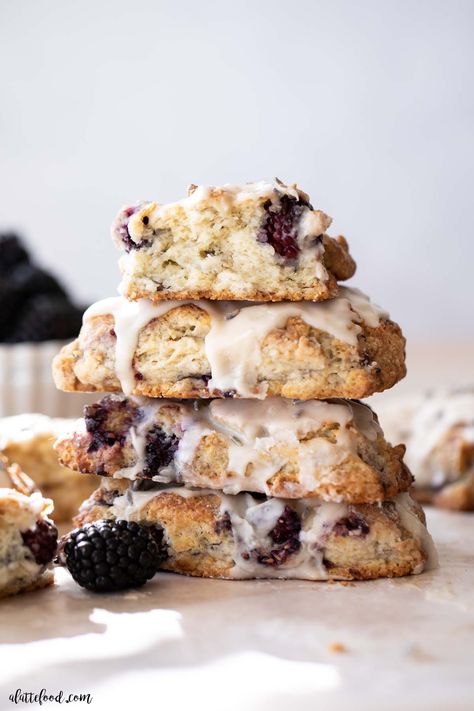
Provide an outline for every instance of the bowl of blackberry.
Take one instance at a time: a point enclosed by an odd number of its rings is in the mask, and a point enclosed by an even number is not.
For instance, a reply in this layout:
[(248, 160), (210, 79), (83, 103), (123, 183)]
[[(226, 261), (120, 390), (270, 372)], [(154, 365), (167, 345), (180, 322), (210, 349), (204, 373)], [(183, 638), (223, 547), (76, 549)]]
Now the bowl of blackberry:
[[(38, 265), (20, 237), (12, 232), (0, 232), (0, 416), (7, 416), (29, 411), (41, 412), (53, 416), (70, 416), (70, 405), (55, 388), (51, 376), (51, 361), (63, 343), (76, 336), (80, 329), (84, 308), (73, 301), (64, 285), (49, 271)], [(78, 413), (77, 402), (74, 410)]]

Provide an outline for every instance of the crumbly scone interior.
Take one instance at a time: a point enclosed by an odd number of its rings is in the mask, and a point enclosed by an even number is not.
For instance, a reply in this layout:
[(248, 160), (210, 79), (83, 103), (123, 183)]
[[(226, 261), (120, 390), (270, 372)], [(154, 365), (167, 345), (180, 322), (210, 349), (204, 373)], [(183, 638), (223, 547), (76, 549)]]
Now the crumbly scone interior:
[(163, 527), (170, 554), (163, 568), (196, 575), (205, 574), (217, 577), (250, 578), (263, 577), (308, 579), (312, 580), (347, 579), (416, 573), (436, 565), (436, 554), (425, 524), (422, 509), (405, 493), (379, 505), (351, 505), (321, 502), (313, 499), (290, 500), (245, 494), (227, 496), (219, 492), (181, 487), (140, 491), (124, 482), (106, 480), (100, 489), (83, 506), (78, 518), (79, 523), (101, 517), (125, 518)]
[[(129, 298), (137, 299), (143, 296), (160, 299), (168, 297), (167, 292), (180, 294), (180, 298), (192, 297), (221, 298), (260, 298), (274, 300), (293, 298), (325, 299), (335, 294), (335, 277), (341, 279), (351, 277), (356, 267), (348, 255), (346, 241), (331, 243), (326, 264), (323, 234), (327, 243), (331, 240), (324, 234), (332, 220), (321, 211), (312, 209), (305, 194), (294, 187), (262, 182), (243, 186), (225, 186), (219, 189), (195, 187), (187, 198), (169, 205), (146, 203), (122, 210), (113, 226), (113, 237), (119, 247), (126, 250), (119, 262), (123, 273), (122, 292)], [(285, 213), (285, 225), (291, 233), (291, 243), (272, 243), (265, 236), (265, 224), (282, 209)], [(336, 274), (329, 273), (327, 266), (334, 266)], [(340, 259), (335, 258), (334, 252), (341, 254)]]

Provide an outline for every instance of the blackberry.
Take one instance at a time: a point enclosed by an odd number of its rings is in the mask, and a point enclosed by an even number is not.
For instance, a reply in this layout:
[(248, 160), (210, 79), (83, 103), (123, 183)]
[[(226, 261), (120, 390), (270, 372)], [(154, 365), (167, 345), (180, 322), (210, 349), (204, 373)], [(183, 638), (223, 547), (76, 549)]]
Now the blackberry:
[(335, 535), (344, 537), (351, 536), (364, 537), (368, 535), (370, 531), (370, 527), (364, 518), (359, 513), (351, 512), (348, 516), (341, 519), (335, 524), (332, 530)]
[(82, 320), (82, 309), (76, 307), (71, 304), (61, 295), (45, 294), (39, 296), (35, 296), (28, 300), (21, 311), (16, 325), (5, 340), (10, 343), (29, 342), (39, 342), (51, 340), (60, 340), (75, 337), (81, 328)]
[(307, 204), (303, 201), (299, 201), (287, 195), (283, 195), (280, 199), (279, 204), (275, 206), (269, 199), (264, 205), (266, 212), (266, 216), (264, 221), (260, 228), (257, 238), (260, 243), (268, 243), (274, 248), (275, 252), (286, 259), (291, 260), (296, 259), (299, 253), (299, 247), (297, 241), (298, 224), (300, 219)]
[[(149, 244), (149, 240), (143, 240), (137, 243), (131, 238), (128, 228), (129, 221), (132, 216), (142, 208), (145, 203), (141, 203), (137, 205), (124, 208), (119, 215), (116, 222), (114, 230), (116, 236), (121, 240), (124, 245), (126, 252), (143, 248)], [(144, 224), (148, 224), (148, 218), (144, 217)]]
[(139, 409), (132, 406), (130, 402), (106, 395), (100, 402), (84, 408), (84, 414), (86, 429), (90, 436), (90, 441), (87, 452), (94, 452), (103, 447), (111, 447), (117, 443), (123, 446), (127, 434), (133, 423), (140, 418)]
[(72, 531), (67, 537), (63, 546), (62, 559), (75, 581), (84, 588), (96, 592), (109, 592), (142, 586), (155, 575), (161, 563), (167, 556), (162, 529), (156, 526), (144, 526), (134, 522), (103, 519)]
[(26, 263), (30, 260), (27, 252), (23, 246), (19, 237), (13, 233), (0, 233), (0, 274), (9, 274), (12, 268), (21, 263)]
[(254, 559), (260, 564), (274, 567), (278, 567), (284, 564), (292, 554), (296, 553), (301, 547), (299, 536), (301, 529), (301, 523), (299, 514), (286, 505), (281, 515), (278, 519), (274, 527), (268, 534), (269, 538), (278, 546), (269, 550), (265, 550), (260, 548), (254, 549), (248, 553), (242, 554), (244, 559)]
[(18, 265), (11, 274), (11, 282), (13, 286), (22, 296), (25, 300), (34, 295), (47, 294), (53, 294), (60, 295), (67, 299), (66, 291), (54, 276), (48, 272), (28, 262)]
[(8, 337), (14, 327), (15, 322), (21, 302), (21, 296), (6, 277), (0, 274), (0, 302), (2, 306), (0, 310), (0, 341), (5, 341)]
[(179, 439), (173, 434), (168, 434), (158, 425), (154, 425), (147, 433), (146, 437), (145, 454), (145, 467), (143, 473), (144, 477), (152, 477), (158, 473), (160, 469), (169, 465), (173, 460), (174, 456), (179, 444)]
[(21, 533), (24, 545), (28, 547), (33, 555), (36, 563), (39, 565), (45, 565), (51, 562), (55, 556), (57, 545), (58, 532), (56, 528), (51, 522), (44, 520), (38, 520), (35, 528)]
[(301, 529), (301, 524), (299, 515), (286, 504), (282, 513), (274, 527), (268, 534), (274, 543), (281, 544), (285, 543), (294, 537), (298, 537)]

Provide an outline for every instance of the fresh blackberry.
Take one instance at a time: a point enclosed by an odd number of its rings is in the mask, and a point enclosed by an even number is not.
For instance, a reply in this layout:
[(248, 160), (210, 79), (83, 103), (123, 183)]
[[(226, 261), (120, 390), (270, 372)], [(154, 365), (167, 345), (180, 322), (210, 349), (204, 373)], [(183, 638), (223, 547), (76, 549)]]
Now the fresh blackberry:
[(6, 277), (0, 274), (0, 302), (1, 306), (0, 313), (0, 342), (6, 341), (14, 326), (18, 311), (21, 305), (21, 296)]
[(72, 531), (65, 540), (61, 557), (76, 582), (83, 587), (94, 592), (110, 592), (143, 585), (155, 575), (161, 563), (167, 556), (162, 529), (156, 526), (144, 526), (134, 522), (103, 519)]
[(35, 561), (39, 565), (45, 565), (51, 562), (55, 556), (57, 545), (58, 532), (56, 528), (51, 522), (44, 520), (38, 520), (34, 529), (28, 530), (22, 533), (23, 542), (30, 550), (34, 557)]
[(18, 265), (13, 271), (10, 278), (13, 286), (22, 296), (24, 300), (34, 295), (49, 294), (61, 295), (65, 298), (68, 298), (65, 290), (55, 277), (48, 272), (28, 262)]
[(0, 274), (9, 274), (12, 268), (21, 263), (26, 263), (30, 260), (27, 252), (23, 246), (19, 237), (13, 233), (0, 233)]
[(260, 228), (257, 238), (259, 242), (270, 244), (274, 249), (276, 253), (288, 260), (292, 260), (296, 259), (299, 253), (299, 246), (297, 242), (297, 234), (299, 221), (307, 204), (284, 194), (280, 199), (279, 204), (275, 205), (269, 200), (264, 205), (266, 212), (266, 216), (264, 221)]
[(39, 296), (32, 297), (24, 306), (14, 328), (5, 340), (10, 343), (29, 342), (39, 342), (51, 340), (60, 340), (75, 337), (81, 328), (83, 311), (68, 302), (64, 297), (59, 295), (44, 294)]
[(173, 434), (168, 434), (158, 425), (154, 425), (147, 433), (146, 437), (145, 454), (145, 467), (143, 473), (144, 477), (152, 477), (158, 473), (160, 469), (169, 465), (173, 460), (174, 456), (179, 444), (179, 439)]

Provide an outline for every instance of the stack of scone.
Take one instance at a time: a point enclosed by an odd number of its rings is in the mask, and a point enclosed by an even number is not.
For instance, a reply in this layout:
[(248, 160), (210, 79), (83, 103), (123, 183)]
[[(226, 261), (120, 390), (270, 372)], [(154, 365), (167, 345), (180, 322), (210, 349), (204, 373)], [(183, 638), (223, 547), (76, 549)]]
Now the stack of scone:
[[(326, 235), (331, 219), (311, 206), (307, 195), (278, 181), (217, 188), (191, 186), (188, 197), (174, 204), (144, 203), (121, 211), (113, 227), (114, 242), (123, 250), (121, 296), (101, 301), (87, 310), (79, 338), (60, 352), (54, 363), (55, 382), (61, 390), (115, 393), (86, 408), (82, 426), (56, 444), (61, 463), (74, 470), (102, 475), (104, 483), (81, 507), (78, 526), (101, 519), (123, 519), (161, 530), (167, 555), (160, 568), (190, 575), (229, 578), (365, 579), (419, 573), (435, 560), (422, 509), (409, 496), (412, 477), (402, 461), (404, 447), (388, 445), (372, 409), (356, 400), (390, 387), (405, 375), (404, 339), (398, 326), (360, 291), (338, 286), (338, 281), (350, 278), (356, 270), (345, 240)], [(100, 575), (108, 574), (102, 555)]]

